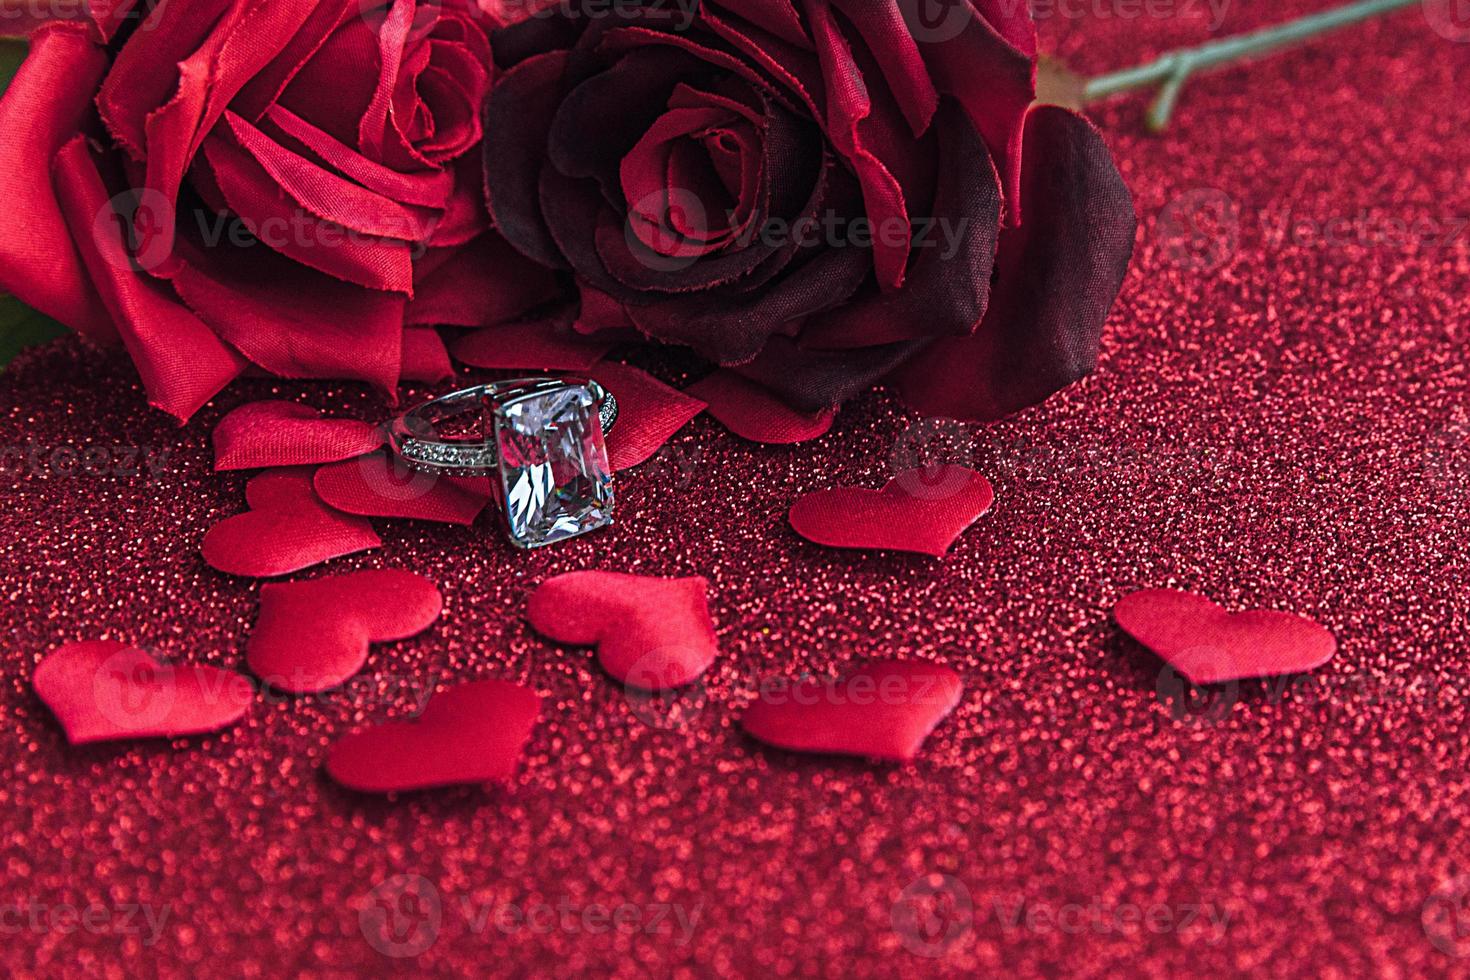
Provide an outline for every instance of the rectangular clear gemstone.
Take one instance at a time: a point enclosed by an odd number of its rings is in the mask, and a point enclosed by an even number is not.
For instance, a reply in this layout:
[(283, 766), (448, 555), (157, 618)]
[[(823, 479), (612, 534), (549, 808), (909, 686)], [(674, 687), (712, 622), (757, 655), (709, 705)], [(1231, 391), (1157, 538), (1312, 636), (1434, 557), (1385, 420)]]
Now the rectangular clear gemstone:
[(495, 408), (496, 434), (505, 515), (513, 543), (529, 549), (556, 542), (611, 524), (613, 503), (610, 468), (596, 399), (586, 387), (572, 386), (518, 398)]

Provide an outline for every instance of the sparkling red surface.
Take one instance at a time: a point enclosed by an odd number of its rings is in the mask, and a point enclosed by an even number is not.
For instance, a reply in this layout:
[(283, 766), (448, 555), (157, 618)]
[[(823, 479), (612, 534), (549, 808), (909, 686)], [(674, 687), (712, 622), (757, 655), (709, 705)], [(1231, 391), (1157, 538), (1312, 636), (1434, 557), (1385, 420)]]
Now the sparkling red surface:
[[(121, 638), (191, 662), (240, 668), (260, 586), (209, 570), (197, 552), (204, 530), (242, 507), (243, 474), (212, 474), (208, 433), (224, 411), (253, 398), (280, 397), (371, 418), (385, 409), (360, 388), (246, 382), (218, 399), (183, 431), (147, 408), (125, 360), (65, 342), (27, 355), (0, 378), (0, 443), (59, 465), (33, 473), (8, 454), (0, 518), (4, 853), (0, 961), (18, 973), (365, 974), (921, 975), (932, 973), (1409, 976), (1465, 970), (1452, 942), (1421, 919), (1462, 897), (1454, 879), (1470, 870), (1470, 654), (1465, 603), (1470, 592), (1470, 231), (1470, 45), (1439, 37), (1416, 6), (1383, 23), (1193, 83), (1168, 134), (1145, 136), (1139, 99), (1095, 112), (1137, 197), (1141, 240), (1094, 377), (1041, 408), (959, 439), (964, 457), (994, 481), (997, 503), (944, 560), (827, 551), (797, 539), (783, 515), (802, 491), (839, 484), (882, 486), (918, 421), (884, 394), (854, 405), (821, 440), (794, 447), (752, 447), (702, 416), (619, 485), (619, 525), (582, 543), (524, 555), (483, 530), (379, 521), (385, 546), (317, 571), (401, 566), (433, 577), (447, 597), (443, 619), (419, 639), (374, 648), (366, 675), (339, 695), (261, 703), (230, 732), (176, 742), (71, 748), (26, 681), (44, 651), (74, 638)], [(627, 699), (584, 652), (539, 640), (521, 617), (531, 587), (552, 573), (588, 567), (709, 578), (722, 649), (706, 692), (660, 728), (658, 705)], [(1233, 711), (1216, 725), (1177, 720), (1155, 690), (1159, 665), (1109, 623), (1111, 604), (1136, 587), (1196, 588), (1228, 606), (1293, 609), (1328, 625), (1342, 645), (1307, 696), (1245, 682)], [(939, 659), (964, 675), (965, 697), (910, 766), (786, 756), (754, 746), (735, 724), (755, 678), (895, 655)], [(517, 679), (545, 696), (544, 713), (513, 784), (372, 800), (340, 791), (319, 772), (329, 742), (357, 726), (403, 715), (423, 688), (483, 678)], [(1044, 46), (1095, 72), (1210, 36), (1208, 7), (1177, 17), (1124, 19), (1106, 2), (1099, 17), (1044, 19)], [(359, 909), (393, 875), (422, 875), (440, 901), (440, 929), (416, 960), (387, 958), (366, 941)], [(951, 875), (970, 895), (974, 920), (941, 957), (915, 956), (894, 926), (894, 901), (923, 875)], [(581, 913), (627, 904), (646, 927), (664, 904), (698, 917), (688, 935), (611, 930), (589, 934)], [(1236, 247), (1200, 253), (1179, 243), (1192, 205), (1234, 205)], [(71, 449), (122, 464), (112, 446), (162, 453), (138, 475), (63, 475)], [(1321, 3), (1229, 5), (1222, 30), (1245, 30)], [(567, 908), (507, 934), (500, 906)], [(1118, 920), (1159, 905), (1174, 924), (1158, 932)], [(1223, 938), (1202, 918), (1180, 925), (1199, 906), (1230, 912)], [(154, 945), (137, 905), (166, 916)], [(1439, 232), (1394, 238), (1395, 219)]]

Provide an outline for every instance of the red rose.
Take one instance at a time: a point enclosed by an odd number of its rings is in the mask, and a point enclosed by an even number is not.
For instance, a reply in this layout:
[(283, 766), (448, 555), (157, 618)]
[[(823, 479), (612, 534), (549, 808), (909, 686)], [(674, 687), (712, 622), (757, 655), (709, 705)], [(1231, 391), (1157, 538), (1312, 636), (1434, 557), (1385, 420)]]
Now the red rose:
[(445, 347), (428, 324), (480, 325), (513, 317), (552, 295), (552, 277), (516, 256), (489, 228), (482, 201), (481, 108), (495, 75), (486, 31), (497, 25), (468, 0), (427, 3), (410, 0), (181, 0), (146, 8), (126, 1), (90, 4), (88, 19), (44, 25), (32, 38), (32, 50), (0, 105), (0, 163), (11, 178), (10, 198), (0, 216), (0, 286), (97, 341), (122, 341), (136, 363), (153, 403), (184, 419), (251, 363), (276, 376), (365, 379), (391, 392), (402, 379), (446, 374)]
[(1054, 107), (1033, 107), (1036, 39), (1026, 4), (986, 0), (728, 0), (629, 3), (563, 3), (492, 36), (500, 78), (488, 102), (486, 156), (488, 199), (496, 225), (514, 247), (549, 268), (571, 270), (583, 296), (582, 329), (629, 325), (660, 341), (688, 345), (781, 393), (791, 404), (810, 409), (832, 406), (881, 380), (890, 380), (921, 410), (972, 419), (991, 419), (1040, 400), (1092, 369), (1101, 328), (1131, 254), (1136, 223), (1131, 200), (1100, 136), (1082, 117)]

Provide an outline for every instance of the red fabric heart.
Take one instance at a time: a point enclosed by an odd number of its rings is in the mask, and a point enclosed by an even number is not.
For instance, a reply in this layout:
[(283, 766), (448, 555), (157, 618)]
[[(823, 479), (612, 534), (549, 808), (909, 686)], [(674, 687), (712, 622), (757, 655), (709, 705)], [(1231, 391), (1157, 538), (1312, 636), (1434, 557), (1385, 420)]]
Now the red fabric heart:
[(1172, 589), (1146, 589), (1124, 597), (1114, 608), (1114, 616), (1119, 626), (1194, 684), (1205, 684), (1304, 672), (1326, 663), (1336, 652), (1336, 640), (1326, 628), (1304, 616), (1272, 610), (1250, 610), (1233, 614), (1203, 596)]
[(789, 512), (791, 526), (807, 540), (830, 547), (906, 551), (942, 557), (960, 534), (989, 509), (995, 496), (986, 477), (961, 465), (947, 464), (909, 470), (899, 474), (879, 491), (856, 488), (841, 488), (811, 492), (797, 500)]
[(817, 438), (829, 431), (835, 418), (835, 411), (828, 410), (807, 414), (792, 409), (766, 389), (729, 370), (719, 370), (685, 389), (685, 394), (707, 402), (709, 413), (736, 435), (754, 442), (773, 444), (792, 444)]
[(587, 371), (603, 358), (616, 342), (614, 338), (585, 336), (555, 323), (529, 322), (484, 328), (465, 335), (453, 341), (452, 353), (457, 360), (475, 367), (490, 369), (565, 371)]
[(616, 362), (604, 362), (592, 369), (592, 376), (616, 396), (619, 408), (618, 420), (607, 438), (609, 458), (614, 470), (621, 470), (640, 464), (653, 456), (673, 434), (704, 410), (706, 403), (662, 384), (641, 370)]
[(382, 793), (505, 780), (513, 775), (538, 714), (541, 700), (533, 691), (511, 682), (491, 680), (466, 684), (435, 695), (417, 720), (388, 722), (349, 734), (331, 746), (325, 765), (328, 775), (340, 785), (362, 792)]
[(707, 581), (701, 577), (667, 579), (595, 570), (572, 572), (546, 580), (531, 594), (527, 617), (536, 631), (560, 643), (597, 646), (600, 664), (613, 678), (630, 687), (654, 691), (679, 687), (694, 681), (712, 664), (719, 650), (707, 602)]
[(255, 692), (249, 679), (240, 674), (206, 666), (169, 664), (155, 659), (144, 651), (118, 641), (102, 640), (69, 643), (52, 652), (34, 669), (32, 688), (58, 719), (72, 744), (131, 738), (172, 737), (216, 731), (241, 719), (252, 704)]
[(384, 453), (375, 454), (320, 467), (313, 478), (314, 489), (324, 502), (340, 511), (367, 516), (425, 520), (471, 526), (492, 496), (491, 481), (484, 477), (451, 477), (416, 471)]
[(402, 640), (425, 630), (441, 615), (442, 595), (433, 583), (417, 574), (390, 569), (359, 572), (307, 581), (264, 585), (261, 590), (259, 615), (247, 646), (247, 663), (254, 674), (271, 687), (293, 693), (312, 693), (333, 688), (354, 676), (367, 660), (369, 643)]
[(944, 666), (924, 661), (888, 660), (869, 663), (837, 680), (765, 680), (760, 694), (741, 718), (741, 725), (750, 735), (768, 744), (793, 751), (842, 754), (905, 762), (916, 757), (927, 736), (958, 704), (964, 687), (958, 674)]
[(380, 546), (381, 541), (365, 518), (343, 514), (325, 505), (312, 490), (310, 470), (303, 468), (286, 468), (265, 471), (251, 479), (246, 487), (246, 499), (251, 511), (222, 520), (205, 534), (201, 549), (206, 563), (220, 571), (240, 576), (269, 577), (292, 573), (330, 559)]
[(243, 405), (226, 415), (213, 430), (216, 471), (326, 463), (350, 458), (374, 451), (383, 444), (383, 435), (378, 426), (354, 419), (324, 419), (316, 409), (286, 401), (259, 401)]

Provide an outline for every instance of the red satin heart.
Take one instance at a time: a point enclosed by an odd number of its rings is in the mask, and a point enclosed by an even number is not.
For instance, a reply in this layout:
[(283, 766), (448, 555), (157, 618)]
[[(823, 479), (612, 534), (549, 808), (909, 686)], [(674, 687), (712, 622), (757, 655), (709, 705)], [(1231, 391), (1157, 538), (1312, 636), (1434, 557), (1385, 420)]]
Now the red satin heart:
[(369, 644), (404, 639), (427, 629), (442, 611), (442, 595), (432, 582), (412, 572), (388, 569), (358, 572), (306, 581), (264, 585), (261, 590), (259, 615), (247, 645), (247, 664), (255, 675), (273, 688), (293, 693), (312, 693), (336, 687), (356, 674), (367, 660)]
[(252, 510), (226, 519), (206, 532), (201, 549), (207, 563), (224, 573), (252, 577), (270, 577), (298, 571), (329, 559), (380, 546), (381, 541), (365, 518), (343, 514), (325, 505), (312, 490), (310, 470), (302, 468), (268, 470), (252, 478), (246, 486), (246, 500)]
[(560, 643), (597, 646), (600, 665), (619, 682), (638, 689), (654, 691), (680, 687), (697, 679), (713, 662), (719, 650), (707, 602), (707, 581), (701, 577), (666, 579), (595, 570), (568, 573), (546, 580), (531, 595), (527, 616), (534, 630)]
[(923, 661), (888, 660), (869, 663), (836, 680), (764, 681), (760, 695), (741, 717), (741, 725), (750, 735), (768, 744), (793, 751), (850, 755), (903, 762), (915, 758), (928, 735), (958, 704), (964, 687), (959, 675), (945, 666)]
[(585, 372), (599, 362), (616, 343), (614, 338), (585, 336), (556, 323), (530, 322), (484, 328), (457, 338), (452, 345), (453, 356), (461, 362), (476, 367), (490, 369), (562, 371)]
[(942, 557), (960, 534), (989, 509), (995, 496), (986, 477), (963, 466), (948, 464), (904, 471), (878, 491), (855, 488), (841, 488), (811, 492), (798, 499), (788, 514), (793, 529), (807, 540), (830, 547), (906, 551)]
[(606, 439), (609, 459), (614, 470), (622, 470), (639, 464), (654, 456), (673, 434), (704, 410), (706, 403), (662, 384), (641, 370), (616, 362), (605, 362), (592, 369), (593, 377), (615, 395), (619, 408), (619, 415), (615, 426)]
[(158, 661), (147, 653), (120, 641), (103, 640), (68, 643), (47, 656), (34, 670), (32, 688), (55, 715), (72, 744), (131, 738), (172, 737), (212, 732), (238, 721), (250, 709), (255, 693), (250, 680), (243, 675), (206, 666), (175, 664)]
[(835, 418), (835, 411), (829, 409), (811, 414), (797, 412), (775, 397), (766, 389), (729, 370), (719, 370), (684, 389), (685, 394), (707, 402), (707, 411), (728, 429), (744, 439), (765, 444), (793, 444), (817, 438), (829, 431)]
[(324, 502), (340, 511), (367, 516), (425, 520), (471, 526), (492, 496), (491, 481), (484, 477), (451, 477), (416, 471), (385, 453), (374, 454), (320, 467), (313, 476), (313, 488)]
[(1336, 640), (1326, 628), (1306, 617), (1274, 610), (1251, 610), (1233, 614), (1203, 596), (1172, 589), (1146, 589), (1124, 597), (1114, 608), (1114, 617), (1120, 627), (1195, 684), (1219, 683), (1242, 679), (1300, 673), (1325, 664), (1336, 652)]
[(328, 775), (340, 785), (362, 792), (382, 793), (505, 780), (513, 775), (538, 714), (541, 699), (529, 689), (510, 682), (493, 680), (465, 684), (434, 696), (417, 720), (388, 722), (349, 734), (336, 742), (329, 751), (325, 765)]
[(286, 401), (260, 401), (243, 405), (227, 414), (217, 425), (213, 434), (216, 471), (327, 463), (350, 458), (374, 451), (384, 443), (380, 427), (359, 420), (322, 418), (316, 409)]

